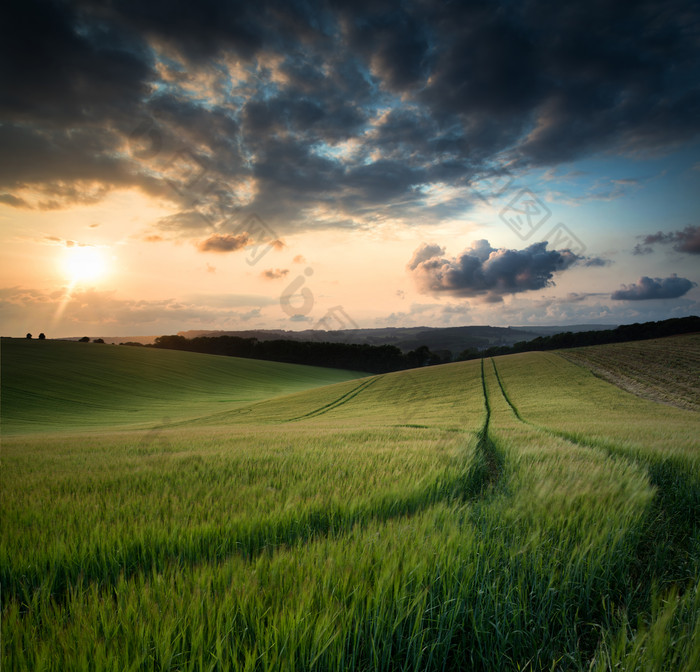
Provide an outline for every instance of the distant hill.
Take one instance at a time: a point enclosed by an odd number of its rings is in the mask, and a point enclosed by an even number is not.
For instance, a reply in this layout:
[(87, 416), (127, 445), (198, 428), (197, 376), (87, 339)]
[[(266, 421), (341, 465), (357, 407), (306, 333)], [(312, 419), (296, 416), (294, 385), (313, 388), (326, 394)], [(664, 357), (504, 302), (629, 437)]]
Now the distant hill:
[(512, 346), (493, 346), (480, 353), (470, 353), (469, 359), (484, 356), (488, 357), (521, 352), (570, 348), (661, 338), (675, 335), (700, 332), (700, 316), (688, 316), (681, 318), (671, 318), (663, 321), (638, 323), (621, 325), (613, 329), (596, 329), (581, 331), (572, 331), (556, 333), (517, 343)]
[(433, 352), (450, 350), (455, 356), (467, 349), (484, 349), (491, 346), (500, 346), (511, 345), (520, 341), (532, 339), (542, 334), (533, 330), (485, 326), (463, 326), (442, 328), (418, 327), (335, 330), (330, 331), (318, 330), (289, 331), (277, 330), (218, 331), (196, 330), (178, 332), (179, 335), (189, 339), (199, 337), (233, 336), (243, 338), (255, 338), (260, 341), (285, 340), (376, 345), (394, 345), (405, 353), (425, 345)]
[(547, 336), (565, 332), (575, 333), (593, 331), (613, 330), (620, 325), (612, 324), (579, 324), (577, 325), (536, 326), (511, 327), (513, 329), (527, 331), (535, 334), (538, 336)]
[[(113, 336), (87, 335), (91, 341), (97, 338), (102, 338), (106, 344), (139, 343), (145, 345), (154, 343), (156, 338), (160, 335), (142, 336)], [(76, 336), (57, 339), (54, 340), (71, 341), (78, 341), (85, 336)]]
[[(243, 338), (255, 338), (260, 341), (283, 340), (378, 345), (393, 345), (406, 353), (425, 345), (433, 352), (450, 351), (455, 357), (465, 350), (482, 350), (492, 346), (511, 346), (517, 342), (560, 333), (612, 329), (615, 325), (579, 325), (498, 327), (486, 326), (436, 327), (396, 327), (338, 330), (306, 330), (302, 331), (280, 330), (198, 330), (181, 331), (177, 334), (189, 339), (199, 337), (233, 336)], [(139, 343), (150, 346), (161, 334), (144, 336), (117, 336), (89, 335), (90, 339), (101, 338), (107, 343)], [(81, 336), (60, 339), (78, 341)]]

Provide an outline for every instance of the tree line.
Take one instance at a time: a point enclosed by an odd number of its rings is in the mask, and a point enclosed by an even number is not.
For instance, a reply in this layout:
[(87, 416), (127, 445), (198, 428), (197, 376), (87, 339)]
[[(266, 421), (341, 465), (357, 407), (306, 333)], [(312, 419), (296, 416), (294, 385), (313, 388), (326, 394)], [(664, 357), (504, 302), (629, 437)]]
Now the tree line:
[(255, 338), (245, 338), (232, 336), (198, 337), (188, 339), (179, 335), (167, 335), (156, 338), (151, 347), (283, 362), (353, 370), (371, 373), (381, 373), (449, 362), (453, 361), (451, 352), (437, 353), (431, 352), (427, 346), (423, 346), (404, 354), (398, 347), (391, 345), (348, 344), (342, 343), (283, 340), (260, 341)]
[(543, 336), (527, 341), (520, 341), (511, 346), (495, 346), (478, 353), (470, 352), (462, 353), (462, 359), (469, 359), (532, 351), (539, 351), (579, 347), (650, 339), (682, 334), (700, 332), (700, 317), (696, 316), (683, 317), (654, 322), (636, 323), (619, 326), (613, 329), (605, 330), (558, 333), (550, 336)]
[[(454, 358), (450, 351), (432, 352), (425, 344), (405, 354), (397, 346), (284, 340), (261, 341), (257, 339), (223, 335), (214, 337), (202, 336), (189, 339), (180, 335), (166, 335), (158, 337), (150, 347), (282, 362), (346, 369), (371, 373), (381, 373), (459, 361), (530, 351), (550, 350), (648, 339), (693, 332), (700, 332), (700, 317), (692, 316), (655, 322), (637, 323), (619, 326), (614, 329), (576, 332), (565, 332), (518, 342), (511, 346), (493, 346), (483, 350), (467, 349)], [(124, 343), (121, 345), (142, 345), (139, 343)]]

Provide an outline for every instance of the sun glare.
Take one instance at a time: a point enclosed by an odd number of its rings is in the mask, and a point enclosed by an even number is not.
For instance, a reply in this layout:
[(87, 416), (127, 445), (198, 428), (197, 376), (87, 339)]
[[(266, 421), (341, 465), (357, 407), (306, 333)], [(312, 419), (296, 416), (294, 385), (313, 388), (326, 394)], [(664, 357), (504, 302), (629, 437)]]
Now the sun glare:
[(91, 246), (75, 246), (67, 249), (64, 261), (64, 269), (72, 284), (76, 284), (88, 282), (93, 282), (100, 279), (106, 272), (106, 261), (103, 254), (97, 247)]

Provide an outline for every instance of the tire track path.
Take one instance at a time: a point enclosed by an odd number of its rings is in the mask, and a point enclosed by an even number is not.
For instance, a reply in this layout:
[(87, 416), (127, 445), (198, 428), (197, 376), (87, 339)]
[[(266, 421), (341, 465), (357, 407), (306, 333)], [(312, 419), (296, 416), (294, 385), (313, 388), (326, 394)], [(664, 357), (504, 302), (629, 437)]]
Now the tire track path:
[(491, 362), (501, 393), (517, 419), (525, 424), (576, 446), (581, 446), (605, 452), (612, 459), (620, 458), (645, 469), (650, 484), (655, 487), (656, 493), (648, 512), (637, 551), (636, 566), (632, 574), (640, 580), (651, 573), (658, 582), (684, 585), (700, 572), (700, 559), (697, 555), (697, 539), (700, 528), (700, 479), (689, 464), (675, 456), (666, 457), (660, 454), (625, 448), (610, 441), (557, 430), (534, 423), (524, 418), (508, 395), (493, 358)]
[(384, 376), (376, 376), (366, 381), (365, 381), (345, 394), (331, 402), (302, 415), (288, 419), (287, 422), (294, 422), (300, 420), (319, 416), (337, 408), (343, 405), (367, 389)]
[(480, 371), (485, 414), (484, 423), (477, 433), (477, 442), (473, 457), (469, 462), (457, 484), (460, 498), (464, 501), (477, 499), (484, 496), (488, 490), (496, 487), (500, 481), (504, 470), (505, 462), (504, 454), (493, 441), (489, 432), (491, 417), (491, 409), (484, 371), (484, 361), (482, 358)]
[[(463, 467), (439, 474), (430, 482), (421, 483), (398, 494), (394, 491), (380, 492), (365, 502), (325, 504), (300, 511), (282, 511), (259, 520), (239, 519), (225, 525), (204, 525), (185, 534), (173, 534), (164, 530), (146, 530), (143, 535), (117, 544), (94, 544), (75, 554), (68, 552), (53, 559), (49, 566), (28, 566), (20, 562), (0, 568), (0, 581), (4, 588), (0, 601), (3, 606), (15, 599), (28, 607), (49, 594), (56, 603), (65, 604), (76, 582), (98, 583), (101, 590), (115, 587), (121, 579), (143, 572), (149, 576), (161, 573), (173, 563), (192, 565), (222, 562), (237, 555), (250, 563), (262, 554), (291, 548), (325, 538), (336, 539), (373, 522), (381, 523), (417, 515), (439, 503), (468, 503), (486, 495), (499, 478), (502, 470), (502, 456), (488, 436), (490, 410), (482, 363), (481, 372), (486, 418), (478, 433), (476, 452), (466, 451)], [(298, 418), (312, 417), (325, 413), (347, 402), (377, 382), (378, 376), (362, 383), (333, 401)], [(464, 433), (473, 436), (473, 430)]]

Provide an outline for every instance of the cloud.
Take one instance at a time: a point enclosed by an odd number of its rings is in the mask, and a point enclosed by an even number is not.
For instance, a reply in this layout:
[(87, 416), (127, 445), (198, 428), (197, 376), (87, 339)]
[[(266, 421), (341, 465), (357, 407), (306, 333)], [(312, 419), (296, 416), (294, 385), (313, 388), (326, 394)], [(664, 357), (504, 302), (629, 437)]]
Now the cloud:
[(432, 245), (423, 243), (416, 250), (408, 264), (409, 270), (414, 271), (423, 263), (428, 261), (433, 258), (445, 253), (445, 248), (437, 245)]
[(256, 307), (274, 305), (278, 303), (277, 299), (273, 299), (262, 295), (258, 295), (232, 294), (195, 294), (187, 296), (184, 299), (186, 303), (217, 308)]
[(407, 266), (422, 293), (445, 293), (453, 296), (480, 297), (487, 302), (500, 302), (504, 295), (542, 289), (553, 285), (553, 274), (567, 269), (583, 258), (568, 250), (548, 251), (546, 242), (535, 243), (522, 250), (495, 249), (486, 240), (479, 240), (457, 257), (449, 258), (444, 256), (444, 248), (423, 243), (415, 252)]
[(22, 198), (15, 196), (11, 194), (0, 194), (0, 202), (15, 208), (32, 209), (33, 206), (28, 203)]
[[(533, 0), (514, 9), (509, 3), (384, 3), (279, 2), (229, 3), (206, 0), (172, 11), (168, 3), (146, 0), (58, 2), (27, 0), (7, 6), (0, 29), (0, 61), (6, 94), (0, 101), (0, 202), (13, 207), (53, 209), (98, 202), (114, 190), (135, 188), (180, 210), (156, 224), (176, 237), (220, 231), (235, 214), (258, 213), (277, 234), (321, 228), (374, 226), (386, 219), (431, 223), (471, 206), (470, 180), (492, 169), (494, 157), (505, 156), (514, 167), (555, 166), (602, 151), (646, 152), (672, 149), (694, 140), (700, 131), (700, 89), (695, 72), (696, 36), (686, 28), (697, 23), (700, 10), (692, 0), (679, 0), (666, 12), (651, 0), (631, 4), (580, 0), (554, 5), (544, 0)], [(449, 188), (434, 204), (426, 204), (426, 191), (441, 184)], [(613, 187), (623, 190), (635, 185), (621, 179)]]
[(555, 301), (565, 304), (573, 304), (582, 302), (586, 301), (589, 297), (602, 296), (602, 294), (598, 293), (586, 293), (570, 292), (564, 297)]
[(236, 251), (242, 249), (251, 242), (250, 236), (246, 233), (236, 234), (238, 235), (228, 234), (215, 234), (206, 239), (198, 244), (198, 249), (202, 252), (215, 252), (222, 253)]
[(112, 335), (119, 333), (147, 334), (172, 333), (189, 328), (234, 327), (258, 315), (262, 307), (278, 304), (276, 300), (261, 296), (247, 295), (196, 295), (177, 300), (170, 298), (150, 300), (120, 298), (115, 291), (77, 290), (72, 292), (65, 289), (51, 292), (30, 288), (11, 287), (0, 289), (0, 312), (3, 316), (3, 327), (6, 335), (25, 333), (29, 330), (45, 331), (49, 337), (81, 335), (85, 332)]
[(267, 269), (262, 272), (261, 275), (264, 279), (273, 280), (279, 279), (285, 277), (289, 273), (289, 269)]
[(669, 277), (664, 279), (658, 278), (652, 278), (645, 276), (641, 277), (637, 283), (633, 283), (629, 285), (623, 285), (623, 289), (618, 290), (612, 293), (611, 299), (616, 300), (638, 301), (642, 300), (663, 299), (671, 299), (680, 297), (684, 295), (691, 289), (698, 284), (684, 278), (679, 278), (675, 273)]
[(254, 318), (258, 318), (262, 316), (261, 309), (256, 308), (241, 314), (239, 316), (242, 321), (248, 321)]
[(586, 267), (604, 267), (612, 265), (613, 262), (610, 260), (598, 257), (594, 257), (588, 258), (582, 261), (582, 265)]
[(84, 243), (69, 239), (64, 239), (58, 236), (52, 235), (45, 235), (41, 240), (42, 243), (49, 245), (57, 245), (62, 247), (66, 247), (70, 248), (75, 247), (92, 247), (94, 246), (88, 243)]
[(633, 251), (634, 255), (641, 255), (653, 253), (653, 245), (658, 244), (673, 244), (673, 249), (677, 251), (692, 254), (700, 254), (700, 226), (693, 226), (689, 225), (684, 230), (665, 233), (660, 231), (658, 233), (648, 235), (643, 238), (642, 242), (636, 245)]

